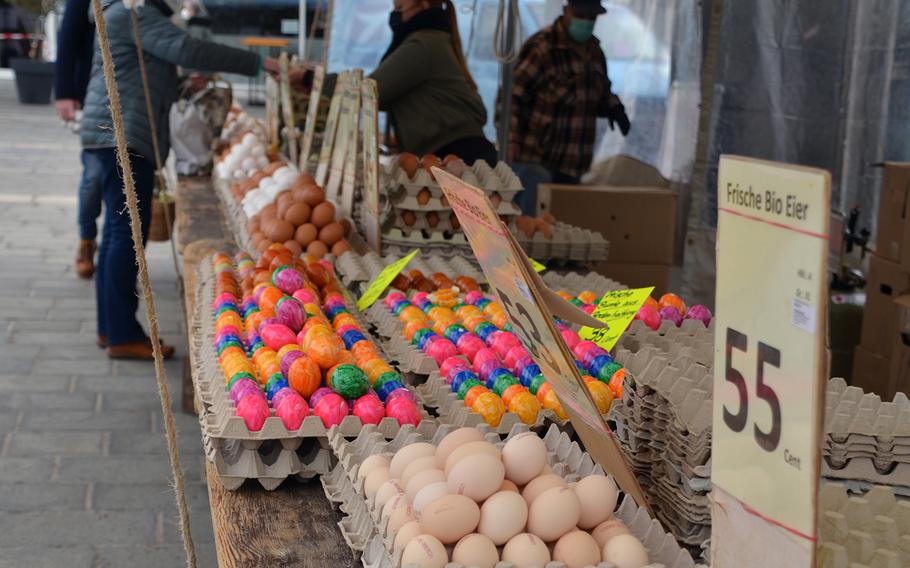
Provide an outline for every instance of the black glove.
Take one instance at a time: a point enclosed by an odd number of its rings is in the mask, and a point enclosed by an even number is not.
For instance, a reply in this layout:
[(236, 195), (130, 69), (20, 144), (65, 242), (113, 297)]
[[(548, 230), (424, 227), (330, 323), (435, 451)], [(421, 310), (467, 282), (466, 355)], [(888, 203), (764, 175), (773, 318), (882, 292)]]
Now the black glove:
[(607, 111), (607, 117), (611, 130), (615, 130), (615, 125), (619, 126), (620, 131), (624, 137), (628, 134), (631, 125), (629, 119), (624, 110), (624, 105), (620, 104), (610, 107)]

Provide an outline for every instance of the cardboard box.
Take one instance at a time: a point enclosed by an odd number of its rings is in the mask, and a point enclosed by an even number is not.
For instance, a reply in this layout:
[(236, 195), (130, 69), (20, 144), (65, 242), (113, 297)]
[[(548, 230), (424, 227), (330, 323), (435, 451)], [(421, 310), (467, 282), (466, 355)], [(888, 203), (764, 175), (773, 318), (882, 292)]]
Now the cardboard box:
[(866, 304), (863, 317), (861, 345), (867, 350), (882, 356), (886, 359), (890, 358), (897, 329), (898, 314), (894, 304), (895, 299), (904, 294), (910, 292), (910, 272), (904, 270), (899, 264), (887, 260), (876, 254), (871, 257), (866, 289)]
[(891, 357), (890, 378), (890, 385), (893, 392), (901, 392), (906, 393), (910, 392), (910, 294), (896, 298), (895, 303), (898, 314), (897, 331)]
[(869, 351), (862, 346), (857, 346), (854, 352), (853, 369), (850, 384), (863, 389), (866, 392), (878, 394), (884, 400), (890, 401), (893, 397), (893, 391), (891, 386), (890, 363), (888, 359)]
[(901, 163), (885, 162), (884, 167), (883, 185), (880, 200), (876, 247), (878, 254), (886, 259), (897, 263), (906, 271), (910, 272), (910, 163)]
[(593, 267), (594, 271), (632, 288), (655, 286), (652, 296), (659, 298), (662, 294), (679, 289), (678, 284), (680, 268), (675, 266), (664, 264), (654, 264), (620, 263), (609, 261), (597, 264)]
[(675, 192), (662, 188), (541, 184), (538, 189), (539, 211), (552, 213), (557, 220), (601, 233), (609, 243), (609, 259), (614, 262), (644, 264), (673, 264), (675, 259), (678, 205), (678, 197)]

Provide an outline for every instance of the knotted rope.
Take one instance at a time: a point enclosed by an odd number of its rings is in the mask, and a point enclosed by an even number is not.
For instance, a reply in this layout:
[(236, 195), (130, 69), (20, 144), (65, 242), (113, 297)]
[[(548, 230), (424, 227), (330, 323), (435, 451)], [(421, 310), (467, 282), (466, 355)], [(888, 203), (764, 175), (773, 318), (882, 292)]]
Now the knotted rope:
[(141, 288), (146, 304), (146, 312), (153, 352), (155, 372), (164, 420), (169, 457), (174, 480), (175, 495), (188, 568), (196, 568), (195, 549), (190, 530), (188, 507), (186, 503), (184, 475), (178, 452), (176, 427), (160, 343), (157, 312), (149, 277), (145, 248), (143, 242), (138, 204), (125, 134), (120, 97), (103, 11), (100, 0), (91, 0), (102, 58), (105, 83), (107, 88), (115, 137), (118, 162), (122, 171), (125, 195)]

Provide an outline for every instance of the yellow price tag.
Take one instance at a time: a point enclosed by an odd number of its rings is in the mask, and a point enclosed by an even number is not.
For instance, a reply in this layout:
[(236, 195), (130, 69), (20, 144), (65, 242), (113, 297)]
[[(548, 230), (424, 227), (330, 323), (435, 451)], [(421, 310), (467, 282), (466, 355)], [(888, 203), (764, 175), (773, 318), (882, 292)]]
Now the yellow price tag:
[(363, 296), (358, 300), (357, 305), (358, 310), (363, 311), (369, 308), (381, 295), (391, 283), (401, 272), (406, 266), (420, 251), (420, 249), (415, 249), (406, 256), (391, 264), (382, 270), (378, 276), (371, 282)]
[(529, 257), (528, 260), (529, 260), (531, 265), (536, 272), (540, 273), (546, 270), (547, 268), (545, 265)]
[(645, 288), (609, 291), (604, 294), (591, 316), (607, 324), (606, 328), (595, 329), (590, 327), (582, 327), (579, 332), (581, 339), (593, 341), (608, 352), (613, 348), (636, 314), (654, 289), (654, 286)]

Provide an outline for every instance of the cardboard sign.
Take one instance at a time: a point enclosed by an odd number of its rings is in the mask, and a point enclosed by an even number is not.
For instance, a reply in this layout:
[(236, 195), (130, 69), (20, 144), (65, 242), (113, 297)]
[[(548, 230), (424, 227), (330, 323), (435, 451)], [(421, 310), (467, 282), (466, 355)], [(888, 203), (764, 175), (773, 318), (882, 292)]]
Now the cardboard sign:
[(432, 172), (455, 212), (491, 288), (498, 297), (515, 333), (529, 352), (556, 393), (589, 452), (608, 471), (613, 474), (619, 485), (641, 505), (647, 507), (642, 491), (598, 410), (575, 365), (573, 356), (555, 328), (552, 316), (556, 314), (563, 318), (597, 327), (601, 325), (545, 287), (517, 242), (500, 219), (484, 192), (434, 166)]
[(332, 156), (335, 143), (335, 139), (345, 86), (349, 79), (351, 72), (344, 72), (338, 75), (326, 122), (326, 126), (323, 135), (322, 140), (315, 178), (318, 185), (324, 187), (328, 176), (330, 163)]
[[(827, 171), (723, 155), (720, 161), (718, 191), (717, 276), (713, 433), (712, 442), (712, 481), (715, 486), (742, 504), (743, 513), (762, 518), (763, 534), (737, 532), (732, 508), (727, 510), (728, 522), (714, 523), (712, 543), (724, 543), (718, 550), (737, 551), (740, 536), (765, 543), (764, 548), (783, 548), (795, 542), (803, 554), (788, 559), (787, 566), (815, 566), (816, 511), (827, 364), (826, 343), (828, 294), (826, 265), (830, 216), (830, 176)], [(745, 566), (779, 566), (755, 558)]]
[(358, 152), (358, 145), (360, 141), (361, 103), (362, 70), (358, 69), (355, 72), (355, 80), (350, 85), (346, 93), (347, 104), (345, 105), (348, 116), (346, 122), (346, 142), (344, 153), (343, 173), (341, 179), (341, 196), (339, 200), (342, 214), (348, 218), (353, 218), (353, 206), (359, 159)]
[(378, 93), (376, 83), (373, 79), (365, 79), (361, 87), (362, 105), (362, 115), (361, 119), (363, 154), (363, 217), (362, 221), (366, 239), (371, 248), (378, 253), (381, 249), (380, 204), (378, 117)]
[(299, 164), (300, 171), (308, 171), (309, 165), (310, 155), (314, 150), (313, 144), (316, 131), (316, 126), (319, 116), (319, 111), (325, 75), (325, 67), (322, 65), (316, 65), (314, 69), (313, 80), (302, 139), (302, 147)]
[(407, 265), (420, 251), (420, 249), (414, 249), (406, 256), (385, 267), (380, 273), (368, 286), (366, 290), (357, 303), (357, 307), (360, 311), (364, 311), (370, 307), (375, 302)]
[(280, 92), (280, 99), (282, 114), (284, 125), (282, 131), (287, 141), (289, 157), (292, 163), (298, 163), (298, 134), (292, 101), (288, 67), (289, 63), (287, 52), (282, 52), (279, 58), (279, 68), (280, 80), (279, 84)]
[(279, 139), (280, 121), (279, 117), (280, 107), (280, 88), (279, 84), (272, 76), (267, 74), (265, 78), (266, 96), (266, 130), (270, 148), (277, 149), (279, 144)]
[(547, 267), (543, 264), (529, 257), (529, 261), (531, 265), (535, 272), (540, 273), (541, 273), (547, 269)]
[[(359, 121), (360, 87), (362, 76), (362, 70), (356, 69), (350, 72), (341, 93), (341, 101), (339, 114), (336, 125), (336, 136), (332, 153), (328, 178), (325, 187), (327, 198), (337, 202), (343, 212), (345, 208), (339, 195), (351, 151), (352, 141), (355, 148)], [(353, 181), (350, 186), (352, 192)]]
[(646, 288), (606, 291), (591, 316), (607, 324), (607, 328), (598, 328), (582, 327), (579, 332), (581, 339), (593, 341), (607, 351), (611, 350), (632, 321), (634, 317), (654, 289), (654, 286)]

